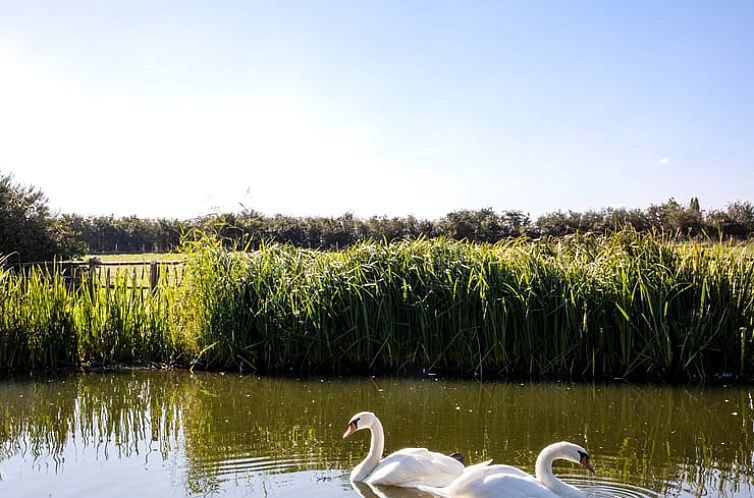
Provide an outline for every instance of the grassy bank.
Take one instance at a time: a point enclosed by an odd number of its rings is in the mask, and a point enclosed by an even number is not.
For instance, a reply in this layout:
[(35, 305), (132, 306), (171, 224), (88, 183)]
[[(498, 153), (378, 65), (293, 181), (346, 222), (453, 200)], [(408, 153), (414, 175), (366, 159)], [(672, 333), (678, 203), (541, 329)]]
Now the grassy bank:
[(444, 240), (423, 240), (391, 244), (365, 243), (341, 252), (316, 252), (275, 244), (254, 252), (227, 251), (211, 238), (186, 246), (184, 280), (178, 287), (166, 281), (153, 292), (127, 286), (68, 289), (56, 275), (38, 274), (22, 278), (6, 272), (0, 282), (0, 364), (3, 369), (26, 370), (93, 362), (149, 361), (186, 363), (198, 358), (201, 366), (212, 368), (243, 368), (269, 372), (355, 372), (423, 368), (490, 375), (564, 375), (645, 379), (708, 379), (720, 374), (754, 375), (754, 260), (724, 245), (676, 244), (657, 236), (626, 232), (608, 237), (575, 237), (562, 240), (482, 245)]

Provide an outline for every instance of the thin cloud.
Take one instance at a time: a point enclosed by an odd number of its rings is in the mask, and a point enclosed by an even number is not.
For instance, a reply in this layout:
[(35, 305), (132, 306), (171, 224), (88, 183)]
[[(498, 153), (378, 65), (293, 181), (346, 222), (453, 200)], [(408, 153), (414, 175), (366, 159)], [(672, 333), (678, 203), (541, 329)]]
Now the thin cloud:
[(663, 165), (669, 165), (670, 163), (670, 159), (667, 157), (665, 157), (658, 160), (658, 164)]

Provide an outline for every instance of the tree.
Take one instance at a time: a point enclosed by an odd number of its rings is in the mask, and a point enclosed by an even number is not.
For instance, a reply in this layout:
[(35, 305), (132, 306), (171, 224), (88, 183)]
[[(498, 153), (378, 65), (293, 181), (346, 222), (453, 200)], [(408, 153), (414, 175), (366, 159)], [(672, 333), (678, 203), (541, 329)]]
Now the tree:
[(503, 235), (507, 237), (518, 237), (527, 234), (531, 229), (531, 221), (528, 214), (515, 210), (503, 212), (500, 216), (500, 222), (502, 226)]
[(15, 183), (11, 174), (4, 175), (0, 171), (0, 255), (17, 255), (16, 261), (30, 261), (47, 260), (56, 257), (69, 257), (74, 248), (63, 243), (67, 238), (64, 224), (58, 224), (51, 214), (44, 194), (36, 188)]
[(741, 232), (747, 236), (751, 236), (754, 232), (754, 205), (749, 202), (736, 201), (727, 205), (727, 213), (733, 223), (737, 224), (740, 228)]
[(536, 224), (538, 234), (542, 236), (550, 236), (557, 237), (575, 233), (579, 231), (589, 231), (587, 230), (581, 230), (582, 224), (582, 214), (569, 210), (567, 214), (560, 211), (543, 215), (538, 218)]
[(476, 242), (495, 242), (507, 235), (505, 232), (507, 228), (501, 219), (491, 207), (478, 210), (461, 210), (448, 213), (438, 224), (439, 231), (446, 236), (458, 240), (463, 239)]

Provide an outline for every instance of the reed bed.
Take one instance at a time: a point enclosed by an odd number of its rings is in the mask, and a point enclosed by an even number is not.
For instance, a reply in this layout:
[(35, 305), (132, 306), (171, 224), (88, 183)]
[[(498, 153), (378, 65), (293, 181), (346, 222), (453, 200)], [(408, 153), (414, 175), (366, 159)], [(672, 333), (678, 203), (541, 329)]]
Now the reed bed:
[(419, 368), (478, 374), (603, 376), (651, 379), (708, 379), (716, 375), (752, 375), (752, 333), (754, 329), (754, 260), (721, 244), (677, 244), (657, 234), (641, 235), (628, 231), (607, 237), (585, 236), (530, 242), (521, 240), (490, 245), (441, 240), (421, 240), (389, 244), (368, 242), (341, 252), (316, 252), (274, 244), (253, 252), (224, 250), (219, 243), (200, 242), (189, 259), (187, 272), (193, 279), (184, 299), (195, 312), (189, 325), (206, 366), (221, 368), (246, 368), (265, 371), (362, 371)]
[(490, 245), (438, 239), (397, 242), (366, 242), (340, 252), (321, 252), (272, 243), (252, 252), (225, 248), (215, 237), (207, 236), (184, 246), (186, 264), (180, 285), (166, 281), (147, 293), (122, 278), (113, 288), (98, 286), (69, 289), (53, 275), (15, 276), (6, 271), (0, 278), (0, 364), (3, 369), (35, 369), (93, 361), (99, 363), (189, 360), (203, 368), (256, 370), (262, 372), (352, 372), (432, 370), (480, 375), (532, 375), (682, 380), (735, 376), (750, 378), (754, 372), (754, 261), (747, 253), (722, 244), (692, 243), (678, 244), (662, 236), (625, 231), (611, 236), (582, 236), (534, 241), (518, 240)]
[(6, 371), (30, 371), (79, 366), (83, 364), (104, 365), (126, 362), (164, 362), (174, 360), (180, 353), (177, 319), (173, 304), (176, 289), (162, 282), (156, 289), (151, 289), (133, 277), (118, 276), (111, 285), (103, 285), (96, 280), (75, 286), (65, 280), (58, 268), (34, 268), (19, 275), (9, 270), (0, 271), (0, 369)]

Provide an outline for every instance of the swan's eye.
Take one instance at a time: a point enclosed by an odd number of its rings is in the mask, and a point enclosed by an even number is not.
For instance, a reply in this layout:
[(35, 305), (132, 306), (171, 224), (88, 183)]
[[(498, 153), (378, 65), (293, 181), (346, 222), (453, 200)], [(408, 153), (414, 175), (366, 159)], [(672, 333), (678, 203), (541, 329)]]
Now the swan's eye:
[(358, 418), (354, 419), (348, 424), (354, 426), (354, 428), (356, 428), (358, 427), (358, 423), (360, 419)]

